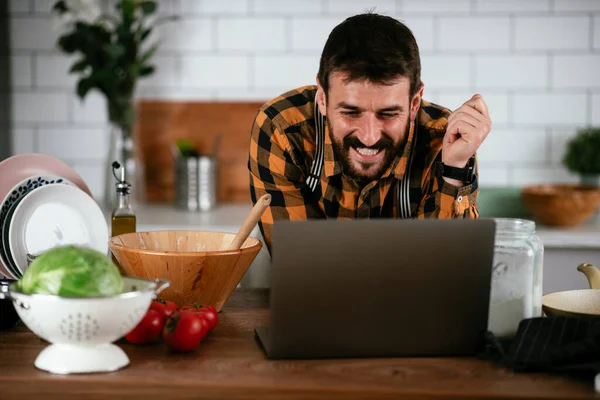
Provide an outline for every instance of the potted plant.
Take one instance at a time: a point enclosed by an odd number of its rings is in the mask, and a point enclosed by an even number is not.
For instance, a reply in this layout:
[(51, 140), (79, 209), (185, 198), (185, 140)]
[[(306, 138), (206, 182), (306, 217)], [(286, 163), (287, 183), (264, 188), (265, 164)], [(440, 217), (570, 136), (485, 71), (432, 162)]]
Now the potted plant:
[(600, 127), (587, 127), (578, 130), (575, 137), (570, 140), (567, 144), (566, 150), (562, 160), (564, 166), (570, 171), (579, 175), (582, 184), (598, 186), (600, 174)]
[(113, 12), (102, 13), (97, 0), (62, 0), (54, 2), (53, 11), (66, 30), (59, 36), (57, 46), (66, 54), (79, 56), (70, 68), (69, 73), (78, 74), (79, 78), (76, 87), (77, 96), (82, 100), (93, 90), (101, 92), (106, 100), (108, 118), (111, 126), (111, 144), (105, 173), (107, 177), (105, 191), (105, 201), (113, 203), (114, 197), (110, 166), (115, 159), (126, 167), (127, 180), (135, 186), (133, 191), (138, 199), (143, 193), (142, 167), (139, 162), (139, 152), (136, 154), (132, 136), (136, 118), (136, 112), (134, 102), (136, 86), (140, 78), (148, 77), (155, 72), (155, 66), (150, 63), (159, 45), (144, 46), (153, 30), (153, 26), (172, 17), (154, 18), (157, 11), (157, 2), (153, 0), (115, 0)]

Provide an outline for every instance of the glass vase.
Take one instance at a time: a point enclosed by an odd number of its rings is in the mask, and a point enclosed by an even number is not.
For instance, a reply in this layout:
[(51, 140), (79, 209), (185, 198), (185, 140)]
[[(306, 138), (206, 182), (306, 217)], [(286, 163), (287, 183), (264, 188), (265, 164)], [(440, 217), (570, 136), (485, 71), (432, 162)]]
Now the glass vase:
[[(107, 208), (112, 209), (116, 206), (117, 197), (115, 184), (117, 183), (113, 175), (112, 162), (117, 161), (120, 165), (125, 167), (125, 180), (131, 184), (131, 198), (133, 202), (138, 203), (144, 202), (145, 198), (144, 170), (140, 151), (138, 149), (131, 133), (121, 127), (112, 124), (110, 128), (109, 149), (105, 170), (105, 182), (104, 203)], [(120, 170), (117, 175), (120, 177)]]

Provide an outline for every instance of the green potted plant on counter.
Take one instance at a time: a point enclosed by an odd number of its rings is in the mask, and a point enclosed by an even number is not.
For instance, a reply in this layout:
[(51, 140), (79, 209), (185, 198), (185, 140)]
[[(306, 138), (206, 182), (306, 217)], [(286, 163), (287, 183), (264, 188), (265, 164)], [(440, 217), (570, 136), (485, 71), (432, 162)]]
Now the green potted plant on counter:
[(133, 141), (133, 132), (136, 121), (136, 112), (134, 102), (136, 87), (139, 79), (151, 76), (155, 71), (155, 66), (151, 63), (153, 56), (158, 48), (157, 44), (145, 46), (155, 25), (172, 17), (156, 18), (157, 8), (157, 1), (127, 0), (115, 0), (113, 12), (103, 13), (98, 4), (98, 0), (61, 0), (54, 3), (53, 10), (64, 31), (58, 38), (57, 47), (65, 53), (77, 56), (68, 73), (79, 74), (76, 90), (77, 96), (82, 100), (93, 90), (99, 91), (106, 98), (107, 113), (111, 128), (111, 143), (105, 171), (106, 178), (105, 201), (112, 204), (114, 195), (110, 165), (116, 160), (126, 167), (128, 181), (133, 184), (133, 191), (139, 200), (143, 192), (143, 169)]
[(587, 185), (599, 186), (600, 170), (600, 127), (587, 127), (578, 130), (575, 137), (570, 140), (567, 144), (566, 150), (562, 161), (564, 166), (570, 171), (580, 176), (580, 183)]

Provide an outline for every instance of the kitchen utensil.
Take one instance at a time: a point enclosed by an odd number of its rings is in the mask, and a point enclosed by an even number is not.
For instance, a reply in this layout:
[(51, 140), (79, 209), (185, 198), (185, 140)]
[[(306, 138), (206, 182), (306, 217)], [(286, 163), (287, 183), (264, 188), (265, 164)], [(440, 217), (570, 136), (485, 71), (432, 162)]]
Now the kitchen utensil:
[(583, 273), (586, 277), (590, 285), (590, 289), (573, 290), (551, 293), (542, 297), (542, 308), (545, 314), (549, 316), (556, 315), (577, 317), (584, 318), (596, 318), (600, 317), (600, 272), (593, 264), (583, 263), (578, 266), (577, 270)]
[(550, 184), (546, 185), (539, 185), (524, 187), (521, 193), (523, 201), (528, 211), (541, 222), (546, 225), (561, 226), (571, 226), (576, 225), (590, 218), (596, 211), (600, 203), (600, 188), (593, 186), (589, 186), (574, 184)]
[[(0, 299), (0, 331), (10, 329), (16, 324), (19, 319), (18, 315), (13, 305), (11, 300), (7, 299)], [(9, 285), (15, 282), (15, 280), (9, 279), (0, 279), (0, 291), (8, 289), (3, 289), (4, 287), (8, 288)]]
[(252, 237), (248, 237), (240, 249), (232, 250), (228, 249), (235, 236), (230, 233), (199, 231), (186, 231), (168, 230), (164, 231), (137, 232), (113, 236), (109, 241), (109, 247), (126, 275), (145, 278), (156, 277), (171, 281), (171, 287), (165, 291), (161, 297), (181, 305), (188, 303), (197, 303), (211, 305), (220, 311), (261, 249), (262, 242)]
[(269, 205), (271, 201), (271, 194), (266, 194), (261, 196), (252, 209), (248, 217), (243, 224), (236, 235), (234, 239), (228, 249), (239, 249), (246, 239), (254, 229), (260, 219), (262, 215)]
[(89, 195), (92, 196), (91, 192), (85, 182), (77, 172), (60, 160), (44, 154), (39, 154), (33, 153), (15, 155), (0, 162), (0, 199), (4, 199), (11, 189), (20, 182), (29, 177), (36, 176), (53, 175), (62, 177), (72, 182)]
[(175, 164), (175, 204), (177, 208), (184, 209), (190, 211), (208, 211), (214, 209), (217, 205), (218, 201), (217, 197), (218, 193), (218, 159), (211, 156), (200, 155), (198, 156), (179, 157), (174, 160)]
[(13, 261), (22, 274), (27, 267), (27, 254), (38, 255), (53, 247), (70, 244), (75, 244), (87, 246), (106, 254), (108, 249), (107, 241), (109, 236), (106, 220), (102, 211), (93, 198), (88, 195), (77, 187), (65, 185), (51, 185), (41, 187), (33, 191), (17, 205), (9, 227), (9, 244)]
[(0, 298), (10, 298), (22, 322), (38, 336), (52, 344), (44, 349), (37, 357), (34, 364), (39, 369), (58, 374), (64, 374), (115, 371), (129, 364), (129, 359), (122, 349), (111, 343), (122, 337), (137, 325), (148, 309), (153, 298), (171, 283), (158, 279), (153, 280), (125, 277), (123, 293), (114, 296), (83, 298), (70, 298), (51, 295), (34, 294), (30, 295), (20, 292), (15, 283), (1, 287)]
[[(14, 209), (19, 202), (32, 191), (43, 186), (53, 184), (65, 184), (75, 186), (75, 184), (69, 180), (56, 175), (45, 175), (41, 176), (33, 176), (23, 180), (13, 187), (9, 193), (4, 198), (0, 204), (0, 273), (3, 273), (4, 269), (10, 269), (12, 259), (9, 253), (8, 244), (9, 233), (8, 232), (10, 221), (14, 212)], [(11, 276), (16, 280), (21, 276)], [(10, 275), (3, 275), (10, 277)]]

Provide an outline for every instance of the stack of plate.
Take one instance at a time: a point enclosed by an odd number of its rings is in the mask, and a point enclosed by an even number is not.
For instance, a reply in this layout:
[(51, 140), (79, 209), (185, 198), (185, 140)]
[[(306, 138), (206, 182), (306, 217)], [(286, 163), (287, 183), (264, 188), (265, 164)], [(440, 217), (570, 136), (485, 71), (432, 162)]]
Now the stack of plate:
[(36, 256), (53, 247), (70, 244), (76, 244), (93, 248), (104, 253), (108, 253), (108, 227), (101, 209), (93, 198), (89, 189), (84, 181), (75, 171), (62, 161), (43, 154), (24, 154), (11, 157), (0, 163), (0, 274), (10, 279), (19, 279)]

